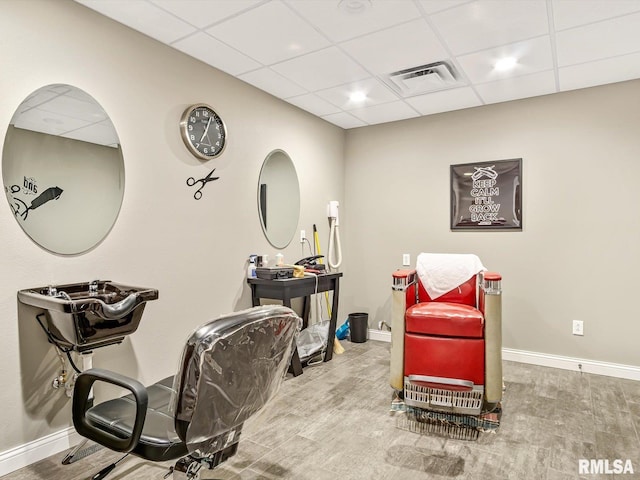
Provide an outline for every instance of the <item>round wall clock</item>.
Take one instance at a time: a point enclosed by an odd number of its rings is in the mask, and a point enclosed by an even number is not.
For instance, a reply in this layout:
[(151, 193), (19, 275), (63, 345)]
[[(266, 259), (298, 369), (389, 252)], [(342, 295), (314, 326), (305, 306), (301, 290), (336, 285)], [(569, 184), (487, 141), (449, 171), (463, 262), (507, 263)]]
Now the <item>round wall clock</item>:
[(188, 150), (197, 158), (206, 160), (220, 155), (226, 146), (226, 139), (227, 135), (226, 128), (222, 119), (211, 107), (205, 104), (198, 104), (190, 106), (186, 109), (180, 122), (180, 129), (182, 138)]

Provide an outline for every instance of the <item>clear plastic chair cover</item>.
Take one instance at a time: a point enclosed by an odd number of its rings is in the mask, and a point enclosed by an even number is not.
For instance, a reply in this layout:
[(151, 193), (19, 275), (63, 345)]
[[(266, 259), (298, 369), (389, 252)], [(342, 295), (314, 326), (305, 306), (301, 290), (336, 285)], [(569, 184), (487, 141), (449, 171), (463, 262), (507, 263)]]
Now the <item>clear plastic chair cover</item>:
[(207, 455), (221, 450), (235, 441), (236, 428), (265, 405), (277, 391), (286, 373), (295, 346), (294, 340), (301, 327), (301, 320), (290, 308), (274, 305), (268, 305), (249, 309), (223, 316), (199, 327), (190, 337), (184, 349), (178, 374), (174, 378), (172, 406), (176, 422), (176, 431), (184, 440), (189, 451)]

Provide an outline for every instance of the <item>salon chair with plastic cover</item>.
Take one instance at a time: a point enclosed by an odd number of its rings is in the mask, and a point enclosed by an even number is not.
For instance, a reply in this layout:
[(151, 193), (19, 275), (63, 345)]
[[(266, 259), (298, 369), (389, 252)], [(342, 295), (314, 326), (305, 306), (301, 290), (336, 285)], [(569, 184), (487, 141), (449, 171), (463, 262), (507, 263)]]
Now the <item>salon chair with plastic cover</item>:
[(391, 370), (390, 382), (392, 387), (402, 395), (407, 405), (428, 410), (458, 414), (476, 415), (493, 409), (502, 399), (501, 314), (501, 277), (499, 273), (487, 272), (477, 256), (464, 254), (422, 254), (418, 256), (416, 270), (399, 270), (393, 273), (393, 292)]
[[(173, 468), (173, 479), (198, 479), (202, 467), (213, 468), (236, 453), (244, 422), (266, 404), (276, 393), (287, 371), (301, 321), (293, 311), (285, 307), (272, 305), (257, 307), (224, 316), (204, 324), (193, 332), (185, 345), (177, 374), (146, 388), (136, 380), (102, 369), (91, 369), (78, 376), (73, 399), (73, 423), (79, 434), (114, 451), (133, 454), (147, 460), (160, 462), (179, 459)], [(92, 406), (90, 391), (95, 382), (105, 382), (131, 391), (129, 395)], [(116, 467), (113, 463), (91, 478), (101, 479)]]

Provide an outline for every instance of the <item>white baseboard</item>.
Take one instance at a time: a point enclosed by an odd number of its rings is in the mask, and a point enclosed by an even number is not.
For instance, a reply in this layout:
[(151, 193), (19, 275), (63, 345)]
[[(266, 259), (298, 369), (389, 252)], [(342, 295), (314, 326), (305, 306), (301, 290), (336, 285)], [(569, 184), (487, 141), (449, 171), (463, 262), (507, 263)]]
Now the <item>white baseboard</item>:
[(82, 437), (79, 436), (73, 427), (69, 427), (65, 429), (48, 435), (39, 439), (0, 453), (0, 476), (2, 476), (63, 451), (69, 449), (81, 441)]
[(368, 337), (370, 340), (374, 340), (386, 342), (391, 342), (391, 332), (387, 330), (368, 329)]
[(506, 348), (502, 348), (504, 360), (550, 367), (608, 376), (633, 380), (640, 381), (640, 367), (628, 365), (561, 356), (551, 354), (532, 352)]
[[(504, 360), (550, 367), (608, 376), (633, 380), (640, 381), (640, 367), (634, 366), (569, 357), (507, 348), (503, 348), (502, 351)], [(369, 339), (386, 342), (391, 342), (391, 332), (373, 329), (369, 329)]]

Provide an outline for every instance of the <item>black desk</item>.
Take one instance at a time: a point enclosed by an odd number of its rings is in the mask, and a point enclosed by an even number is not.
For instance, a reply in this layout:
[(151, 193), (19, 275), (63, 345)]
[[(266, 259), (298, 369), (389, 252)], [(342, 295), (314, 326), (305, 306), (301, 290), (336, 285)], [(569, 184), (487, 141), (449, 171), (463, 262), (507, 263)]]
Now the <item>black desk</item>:
[[(255, 278), (251, 278), (247, 280), (251, 288), (253, 306), (259, 306), (261, 298), (281, 300), (285, 306), (291, 307), (291, 298), (303, 297), (303, 328), (307, 328), (310, 306), (310, 295), (329, 291), (333, 291), (333, 297), (326, 350), (324, 360), (326, 362), (332, 359), (335, 334), (338, 311), (339, 287), (339, 280), (342, 276), (342, 272), (319, 274), (316, 281), (316, 277), (308, 276), (301, 278), (280, 279), (270, 280)], [(302, 371), (301, 362), (296, 349), (292, 358), (291, 369), (294, 376), (300, 375)]]

